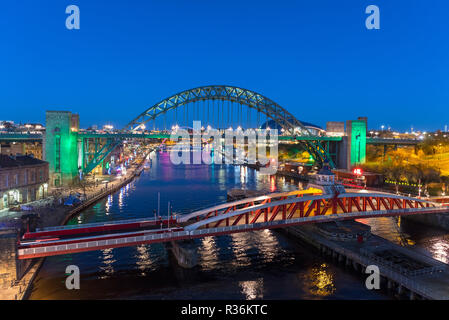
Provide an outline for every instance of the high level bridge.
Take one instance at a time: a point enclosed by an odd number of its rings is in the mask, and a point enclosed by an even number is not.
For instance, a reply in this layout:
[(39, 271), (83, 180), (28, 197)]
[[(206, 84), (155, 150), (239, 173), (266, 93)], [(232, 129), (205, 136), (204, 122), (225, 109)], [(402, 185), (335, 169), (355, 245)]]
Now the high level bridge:
[(186, 215), (175, 215), (168, 217), (142, 219), (46, 228), (25, 234), (19, 243), (18, 252), (19, 259), (25, 259), (113, 248), (191, 239), (264, 229), (283, 228), (288, 226), (351, 219), (449, 212), (449, 208), (437, 203), (415, 198), (383, 193), (361, 193), (321, 194), (317, 188), (304, 191), (296, 191), (285, 193), (277, 193), (220, 204), (209, 208), (196, 211)]

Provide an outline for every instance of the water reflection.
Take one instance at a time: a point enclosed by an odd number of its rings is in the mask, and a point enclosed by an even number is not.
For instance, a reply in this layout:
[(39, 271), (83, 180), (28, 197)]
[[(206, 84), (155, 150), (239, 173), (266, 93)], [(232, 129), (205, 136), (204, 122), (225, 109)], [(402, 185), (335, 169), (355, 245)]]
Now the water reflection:
[(260, 278), (256, 280), (246, 281), (241, 281), (239, 282), (239, 286), (244, 297), (247, 300), (263, 299), (264, 295), (263, 294), (263, 287), (264, 281), (263, 283), (263, 278)]
[(257, 244), (263, 257), (263, 261), (266, 263), (273, 262), (275, 257), (279, 254), (282, 250), (278, 241), (277, 238), (273, 235), (273, 231), (266, 229), (258, 233)]
[(253, 233), (249, 232), (250, 233), (239, 233), (231, 234), (230, 236), (232, 240), (231, 243), (231, 247), (235, 258), (231, 262), (232, 266), (235, 268), (241, 267), (245, 267), (251, 265), (251, 261), (247, 253), (248, 248), (251, 243), (248, 238)]
[(207, 270), (212, 270), (218, 261), (217, 249), (215, 239), (215, 237), (206, 237), (201, 240), (202, 249), (201, 247), (198, 251), (201, 257), (200, 262), (202, 269)]
[(123, 208), (123, 202), (124, 192), (124, 188), (121, 188), (119, 193), (119, 197), (118, 202), (120, 210), (121, 209)]
[(99, 266), (99, 268), (103, 273), (104, 274), (99, 276), (100, 279), (106, 279), (113, 275), (114, 274), (114, 270), (113, 263), (117, 261), (114, 259), (114, 255), (112, 254), (114, 249), (103, 249), (102, 251), (101, 249), (102, 256), (100, 256), (101, 261), (102, 263), (103, 264)]
[(149, 247), (146, 245), (140, 245), (136, 247), (137, 253), (135, 257), (136, 257), (136, 262), (137, 268), (141, 271), (141, 275), (143, 276), (147, 275), (145, 271), (149, 269), (151, 267), (152, 263), (151, 259), (150, 258)]
[(325, 297), (333, 294), (336, 290), (334, 283), (334, 277), (332, 273), (328, 269), (328, 264), (324, 263), (320, 265), (321, 266), (310, 268), (307, 280), (309, 288), (309, 292), (313, 295), (318, 296)]
[(113, 200), (113, 196), (111, 195), (109, 195), (105, 204), (105, 214), (108, 215), (109, 215), (111, 206), (112, 206)]
[(270, 176), (270, 192), (275, 192), (276, 190), (276, 183), (275, 178), (274, 176)]
[(441, 261), (445, 263), (449, 262), (448, 256), (449, 250), (449, 243), (445, 240), (441, 239), (437, 239), (432, 241), (429, 248), (431, 253), (434, 258)]
[(246, 183), (247, 181), (247, 167), (241, 166), (240, 167), (240, 182), (242, 185)]

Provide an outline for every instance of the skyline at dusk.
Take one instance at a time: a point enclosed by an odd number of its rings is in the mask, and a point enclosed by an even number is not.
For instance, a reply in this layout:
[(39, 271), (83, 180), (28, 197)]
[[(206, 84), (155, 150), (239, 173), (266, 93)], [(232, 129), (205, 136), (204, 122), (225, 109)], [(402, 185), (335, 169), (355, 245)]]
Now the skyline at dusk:
[(446, 76), (449, 72), (446, 13), (449, 5), (441, 1), (428, 7), (423, 1), (374, 1), (380, 9), (380, 30), (365, 29), (366, 8), (371, 2), (360, 0), (357, 6), (351, 1), (322, 1), (318, 4), (290, 1), (274, 4), (253, 1), (220, 3), (207, 1), (176, 1), (152, 2), (136, 1), (132, 4), (120, 1), (71, 1), (80, 8), (81, 30), (66, 30), (65, 25), (67, 3), (45, 0), (4, 3), (0, 12), (0, 23), (3, 47), (0, 53), (2, 68), (0, 103), (2, 110), (1, 120), (20, 122), (45, 122), (45, 110), (66, 110), (80, 114), (81, 126), (112, 124), (119, 129), (150, 106), (175, 93), (203, 85), (224, 84), (253, 90), (273, 100), (289, 111), (298, 119), (325, 127), (326, 121), (342, 121), (366, 115), (370, 129), (379, 129), (381, 125), (408, 132), (411, 126), (416, 130), (442, 130), (449, 122), (449, 83)]
[[(101, 318), (124, 302), (138, 301), (143, 313), (155, 313), (169, 319), (279, 319), (294, 315), (311, 301), (311, 312), (316, 313), (317, 301), (334, 315), (340, 311), (356, 316), (360, 314), (337, 301), (380, 301), (405, 309), (395, 301), (410, 300), (405, 312), (422, 300), (449, 300), (449, 44), (448, 1), (398, 0), (284, 0), (280, 1), (142, 0), (25, 0), (1, 3), (0, 17), (0, 300), (12, 301), (11, 308), (16, 313), (18, 300), (113, 300), (112, 306), (99, 306)], [(33, 303), (34, 317), (40, 304)], [(323, 305), (332, 300), (330, 309)]]

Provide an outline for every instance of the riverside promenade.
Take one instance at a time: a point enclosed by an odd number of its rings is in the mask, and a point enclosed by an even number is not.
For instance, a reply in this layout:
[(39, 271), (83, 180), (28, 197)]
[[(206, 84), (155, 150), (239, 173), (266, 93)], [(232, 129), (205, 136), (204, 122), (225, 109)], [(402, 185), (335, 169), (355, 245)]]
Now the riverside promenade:
[[(126, 175), (111, 181), (107, 185), (98, 185), (85, 191), (86, 197), (82, 202), (75, 206), (63, 206), (40, 208), (37, 210), (39, 215), (38, 227), (47, 227), (60, 225), (64, 225), (81, 211), (94, 204), (105, 197), (115, 192), (132, 181), (143, 172), (144, 159), (139, 159), (134, 162), (127, 171)], [(2, 249), (1, 263), (6, 267), (0, 269), (0, 277), (3, 277), (3, 281), (0, 287), (0, 300), (22, 300), (27, 299), (31, 291), (33, 282), (45, 258), (34, 260), (28, 265), (24, 266), (25, 270), (20, 280), (16, 280), (16, 274), (11, 270), (16, 268), (17, 262), (16, 253), (12, 246), (17, 240), (17, 235), (16, 230), (6, 230), (3, 236), (7, 238), (7, 247)]]

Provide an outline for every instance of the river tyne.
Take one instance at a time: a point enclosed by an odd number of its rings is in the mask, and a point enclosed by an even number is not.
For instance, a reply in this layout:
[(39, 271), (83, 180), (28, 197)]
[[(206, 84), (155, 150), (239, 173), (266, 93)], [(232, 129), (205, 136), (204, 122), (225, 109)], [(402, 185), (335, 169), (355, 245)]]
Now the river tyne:
[[(267, 299), (368, 299), (394, 299), (384, 291), (367, 290), (362, 275), (335, 263), (319, 254), (315, 249), (274, 229), (213, 237), (208, 237), (195, 240), (198, 250), (198, 266), (192, 269), (184, 269), (178, 266), (172, 254), (166, 249), (164, 244), (144, 245), (50, 257), (46, 258), (34, 283), (30, 299)], [(161, 215), (166, 215), (169, 200), (175, 214), (183, 214), (226, 201), (227, 191), (233, 188), (241, 188), (274, 192), (295, 190), (304, 187), (302, 183), (286, 178), (262, 175), (256, 171), (242, 166), (222, 165), (172, 165), (168, 153), (153, 154), (152, 166), (138, 178), (120, 190), (87, 209), (71, 220), (68, 224), (87, 223), (149, 217), (153, 217), (153, 210), (157, 208), (157, 192), (161, 194)], [(426, 251), (435, 258), (448, 264), (449, 258), (449, 236), (447, 232), (395, 218), (358, 220), (371, 226), (374, 233), (396, 243), (410, 246), (417, 250)], [(80, 267), (80, 290), (67, 290), (65, 286), (65, 270), (69, 264)]]

